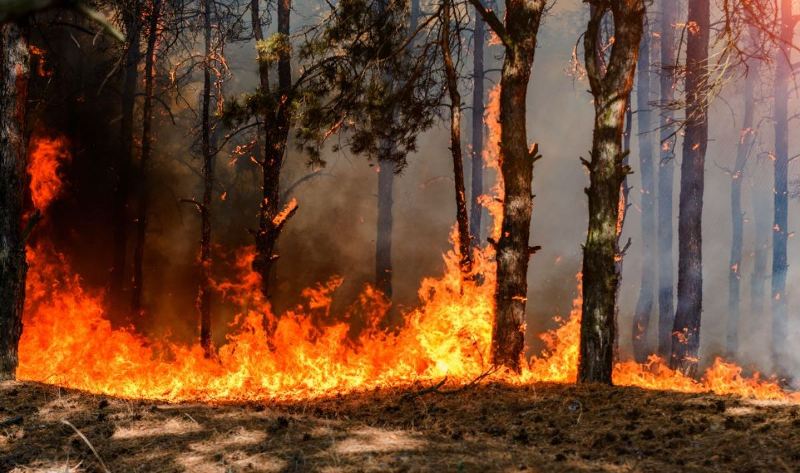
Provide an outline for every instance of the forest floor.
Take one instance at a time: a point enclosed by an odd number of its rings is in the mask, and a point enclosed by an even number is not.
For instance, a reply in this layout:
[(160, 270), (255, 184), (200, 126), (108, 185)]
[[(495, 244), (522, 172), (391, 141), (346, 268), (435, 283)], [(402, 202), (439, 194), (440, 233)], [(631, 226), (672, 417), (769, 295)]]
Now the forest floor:
[(321, 471), (326, 472), (399, 471), (652, 472), (800, 472), (800, 406), (699, 394), (685, 394), (628, 388), (547, 384), (513, 387), (500, 384), (479, 385), (461, 389), (412, 386), (404, 390), (382, 390), (293, 403), (175, 404), (111, 398), (31, 383), (0, 382), (0, 472), (180, 472)]

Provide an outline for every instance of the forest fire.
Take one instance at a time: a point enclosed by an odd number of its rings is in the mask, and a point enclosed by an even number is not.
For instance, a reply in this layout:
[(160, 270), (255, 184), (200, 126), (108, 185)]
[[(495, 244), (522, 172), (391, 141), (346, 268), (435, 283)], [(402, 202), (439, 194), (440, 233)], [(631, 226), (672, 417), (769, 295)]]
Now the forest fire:
[[(65, 258), (49, 248), (29, 249), (30, 268), (25, 324), (20, 350), (19, 378), (123, 397), (161, 399), (172, 401), (201, 400), (211, 401), (308, 398), (356, 390), (404, 386), (416, 381), (437, 382), (445, 378), (457, 385), (470, 382), (491, 369), (488, 359), (492, 319), (491, 300), (493, 288), (489, 280), (480, 285), (460, 280), (458, 258), (452, 251), (445, 255), (446, 272), (442, 277), (424, 279), (419, 290), (421, 306), (405, 315), (405, 324), (397, 333), (382, 330), (379, 325), (389, 306), (379, 293), (367, 288), (361, 295), (349, 315), (364, 314), (366, 326), (355, 340), (350, 339), (351, 326), (343, 322), (321, 327), (315, 320), (328, 316), (335, 283), (304, 290), (305, 307), (276, 317), (259, 297), (257, 277), (248, 269), (253, 252), (245, 252), (240, 260), (241, 284), (224, 283), (218, 287), (242, 307), (235, 330), (213, 359), (206, 359), (199, 345), (189, 346), (147, 339), (128, 329), (114, 329), (104, 315), (101, 294), (84, 289), (78, 276), (72, 273)], [(796, 394), (787, 394), (774, 382), (744, 377), (741, 368), (718, 359), (699, 382), (668, 369), (659, 359), (653, 357), (646, 366), (627, 361), (616, 365), (614, 375), (616, 384), (688, 392), (710, 392), (756, 398), (800, 401)], [(572, 313), (554, 330), (542, 335), (547, 350), (526, 364), (521, 374), (496, 373), (489, 378), (515, 384), (535, 382), (575, 382), (580, 320), (580, 299), (576, 299)], [(485, 275), (491, 274), (488, 254), (480, 253), (476, 259)]]
[[(514, 384), (538, 382), (575, 382), (577, 374), (581, 302), (578, 296), (567, 319), (556, 319), (561, 326), (542, 335), (546, 349), (523, 366), (521, 374), (493, 370), (489, 360), (493, 313), (492, 307), (494, 263), (491, 246), (475, 253), (475, 271), (484, 278), (462, 280), (456, 250), (444, 254), (444, 275), (423, 280), (419, 289), (420, 306), (404, 315), (404, 325), (395, 332), (381, 327), (390, 304), (374, 289), (367, 287), (339, 322), (329, 323), (332, 298), (341, 281), (340, 277), (301, 292), (307, 302), (296, 309), (276, 316), (261, 295), (259, 276), (251, 270), (254, 250), (246, 247), (237, 257), (237, 280), (217, 283), (215, 288), (239, 308), (235, 328), (213, 358), (207, 358), (199, 345), (190, 346), (145, 338), (132, 328), (114, 328), (104, 314), (103, 293), (85, 288), (65, 257), (44, 243), (28, 249), (29, 270), (23, 334), (20, 344), (19, 378), (116, 396), (180, 401), (195, 400), (214, 401), (310, 398), (351, 391), (406, 386), (414, 382), (438, 382), (445, 378), (457, 386), (482, 377)], [(741, 376), (741, 368), (718, 359), (699, 382), (671, 370), (655, 356), (647, 365), (625, 362), (616, 364), (614, 375), (617, 384), (657, 389), (739, 395), (762, 399), (800, 400), (799, 396), (785, 393), (775, 382)], [(60, 141), (39, 140), (33, 148), (30, 168), (32, 196), (38, 208), (44, 209), (59, 193), (58, 165), (68, 158)], [(363, 326), (353, 338), (354, 325)], [(580, 294), (581, 277), (576, 280)]]
[(723, 2), (704, 0), (465, 1), (345, 0), (340, 2), (22, 0), (0, 3), (0, 471), (221, 471), (796, 471), (800, 465), (800, 363), (794, 202), (800, 197), (793, 116), (798, 117), (798, 0)]

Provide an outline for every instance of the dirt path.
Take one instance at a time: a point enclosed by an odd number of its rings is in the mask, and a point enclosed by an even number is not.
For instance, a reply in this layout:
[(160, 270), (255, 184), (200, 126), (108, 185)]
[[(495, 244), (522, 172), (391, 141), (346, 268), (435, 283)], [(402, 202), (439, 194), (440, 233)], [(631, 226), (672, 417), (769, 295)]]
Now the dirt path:
[(800, 406), (750, 401), (706, 395), (689, 395), (624, 388), (536, 385), (519, 388), (493, 384), (475, 387), (455, 393), (425, 392), (423, 385), (403, 391), (370, 392), (308, 402), (223, 405), (190, 404), (168, 405), (155, 402), (114, 399), (29, 383), (0, 383), (0, 472), (179, 472), (320, 471), (328, 472), (389, 471), (483, 472), (488, 471), (556, 472), (560, 471), (613, 472), (800, 472)]

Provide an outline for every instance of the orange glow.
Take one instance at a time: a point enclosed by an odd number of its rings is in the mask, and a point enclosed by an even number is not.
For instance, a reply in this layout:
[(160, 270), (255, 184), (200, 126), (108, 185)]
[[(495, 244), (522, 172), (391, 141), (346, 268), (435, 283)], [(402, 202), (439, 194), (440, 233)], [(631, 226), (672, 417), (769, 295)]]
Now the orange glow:
[[(276, 317), (261, 294), (259, 275), (251, 270), (255, 249), (244, 248), (237, 254), (235, 279), (213, 283), (214, 289), (238, 308), (228, 340), (208, 359), (198, 343), (190, 345), (146, 338), (130, 328), (114, 328), (104, 314), (102, 293), (85, 288), (65, 257), (44, 244), (28, 250), (29, 268), (18, 376), (22, 380), (39, 381), (108, 395), (176, 401), (298, 400), (358, 390), (407, 386), (413, 382), (434, 383), (446, 378), (453, 384), (467, 384), (489, 371), (495, 280), (494, 250), (489, 246), (475, 252), (474, 271), (483, 278), (463, 278), (456, 249), (443, 254), (444, 272), (438, 277), (426, 278), (420, 283), (418, 308), (404, 312), (402, 327), (391, 332), (381, 327), (390, 305), (379, 291), (367, 286), (340, 318), (331, 315), (331, 305), (341, 277), (301, 291), (305, 303)], [(614, 377), (616, 384), (688, 392), (707, 392), (800, 402), (798, 395), (786, 393), (775, 383), (758, 377), (745, 378), (741, 368), (718, 359), (699, 382), (669, 369), (661, 360), (652, 357), (645, 366), (626, 361), (615, 365)], [(577, 277), (578, 296), (568, 317), (553, 330), (541, 335), (546, 348), (524, 364), (520, 375), (498, 370), (489, 379), (515, 384), (539, 382), (573, 382), (577, 379), (581, 309), (581, 276)], [(497, 122), (489, 119), (490, 145), (485, 154), (487, 166), (497, 166)], [(494, 89), (487, 116), (491, 117), (499, 96)], [(58, 182), (49, 188), (51, 197), (58, 194)]]
[[(242, 251), (237, 264), (240, 274), (236, 283), (219, 283), (217, 289), (241, 307), (235, 329), (213, 359), (207, 359), (198, 344), (190, 346), (145, 338), (130, 329), (115, 329), (103, 315), (102, 294), (85, 289), (63, 256), (43, 248), (30, 249), (24, 334), (21, 340), (19, 378), (131, 398), (216, 401), (231, 400), (299, 399), (358, 390), (407, 385), (415, 381), (434, 382), (446, 377), (453, 383), (468, 383), (489, 369), (489, 346), (491, 336), (493, 279), (492, 263), (485, 251), (477, 252), (476, 264), (488, 278), (482, 285), (460, 277), (457, 253), (450, 251), (444, 257), (446, 270), (441, 277), (424, 279), (419, 290), (420, 306), (405, 314), (405, 324), (396, 334), (379, 328), (389, 305), (379, 292), (367, 287), (348, 311), (344, 320), (361, 322), (361, 334), (352, 339), (350, 323), (330, 321), (330, 308), (340, 277), (302, 292), (307, 303), (276, 318), (258, 292), (258, 276), (250, 271), (252, 248)], [(775, 382), (743, 377), (741, 368), (718, 359), (699, 382), (669, 369), (662, 361), (653, 356), (645, 366), (628, 361), (615, 365), (614, 376), (616, 384), (688, 392), (712, 392), (758, 398), (800, 401), (797, 394), (786, 394)], [(555, 329), (542, 335), (547, 349), (526, 363), (520, 376), (498, 371), (491, 379), (516, 384), (536, 382), (574, 382), (577, 375), (581, 298), (577, 297), (570, 316)]]
[[(47, 382), (100, 393), (137, 398), (155, 398), (176, 401), (191, 399), (210, 400), (231, 400), (310, 397), (356, 389), (366, 389), (407, 384), (417, 380), (431, 380), (449, 376), (453, 381), (466, 382), (487, 369), (491, 326), (491, 281), (479, 286), (460, 278), (457, 254), (451, 251), (444, 258), (448, 269), (442, 278), (423, 280), (420, 290), (421, 307), (406, 314), (404, 328), (395, 334), (378, 328), (389, 306), (380, 293), (368, 287), (349, 310), (346, 319), (361, 318), (365, 327), (353, 341), (349, 323), (327, 321), (336, 281), (303, 291), (307, 304), (276, 318), (258, 292), (258, 277), (249, 270), (252, 250), (243, 253), (239, 261), (239, 282), (218, 285), (227, 298), (242, 305), (235, 331), (218, 351), (216, 359), (206, 359), (199, 345), (189, 346), (147, 339), (128, 329), (114, 329), (104, 316), (101, 295), (85, 289), (64, 258), (51, 250), (37, 248), (30, 251), (24, 333), (21, 340), (19, 378)], [(489, 264), (485, 257), (478, 264)]]
[(490, 235), (495, 241), (499, 240), (502, 226), (502, 199), (504, 195), (504, 185), (500, 171), (500, 153), (501, 127), (499, 119), (500, 111), (500, 85), (498, 84), (489, 91), (488, 98), (484, 114), (484, 119), (488, 132), (488, 137), (482, 155), (485, 167), (495, 171), (495, 183), (489, 195), (483, 195), (479, 197), (480, 204), (486, 208), (493, 218), (493, 226)]
[(40, 212), (44, 212), (50, 204), (60, 194), (62, 187), (62, 180), (58, 173), (60, 164), (71, 159), (67, 149), (66, 139), (60, 138), (34, 137), (31, 142), (28, 166), (28, 172), (30, 176), (30, 187), (33, 204)]

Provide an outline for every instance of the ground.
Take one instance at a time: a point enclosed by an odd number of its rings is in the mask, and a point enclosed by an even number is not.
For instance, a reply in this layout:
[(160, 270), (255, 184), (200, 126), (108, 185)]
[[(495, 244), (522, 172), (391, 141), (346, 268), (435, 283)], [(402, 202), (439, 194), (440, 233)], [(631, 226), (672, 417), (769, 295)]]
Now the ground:
[(416, 385), (403, 390), (382, 390), (300, 402), (217, 404), (175, 404), (111, 398), (32, 383), (0, 382), (0, 472), (182, 472), (318, 471), (329, 472), (393, 471), (482, 472), (488, 471), (569, 472), (800, 472), (800, 406), (697, 394), (686, 394), (600, 386), (585, 387), (553, 384), (512, 387), (496, 383), (461, 388)]

